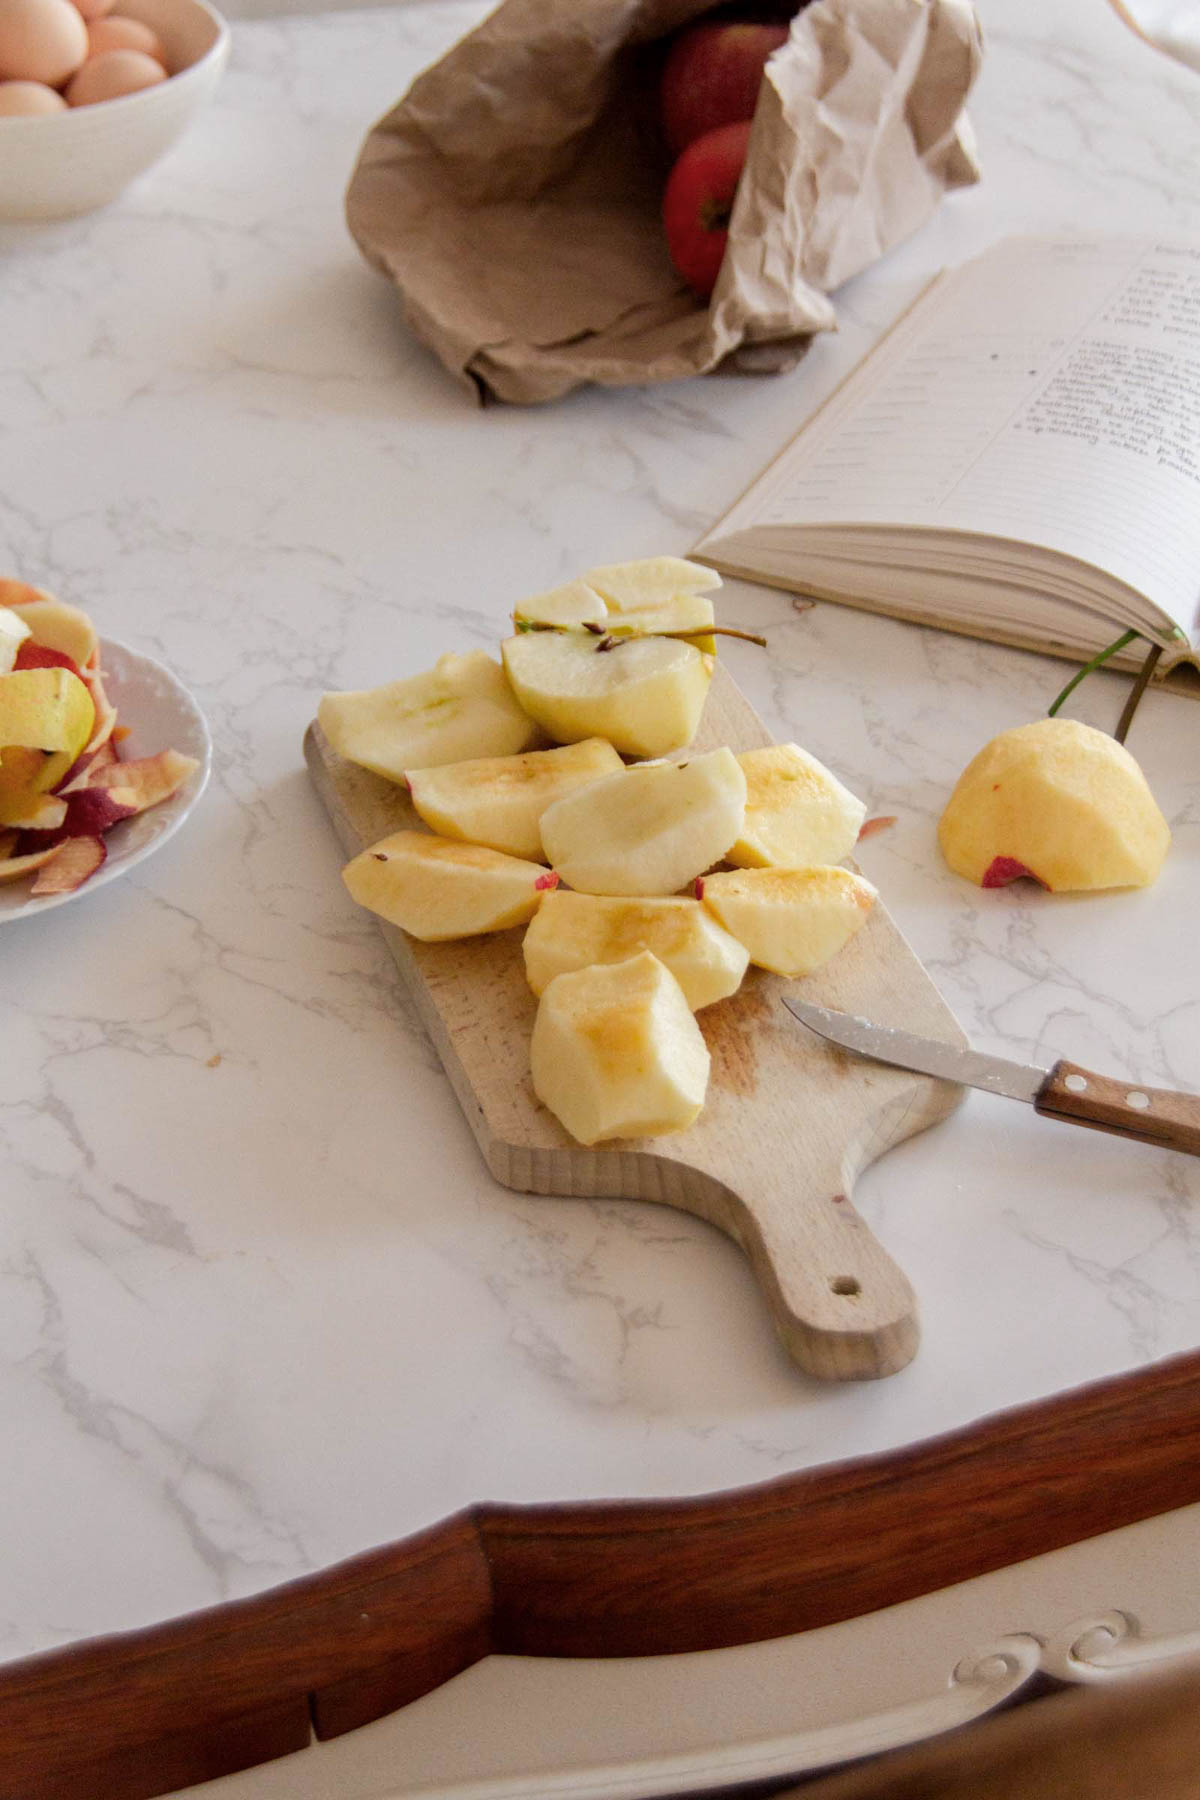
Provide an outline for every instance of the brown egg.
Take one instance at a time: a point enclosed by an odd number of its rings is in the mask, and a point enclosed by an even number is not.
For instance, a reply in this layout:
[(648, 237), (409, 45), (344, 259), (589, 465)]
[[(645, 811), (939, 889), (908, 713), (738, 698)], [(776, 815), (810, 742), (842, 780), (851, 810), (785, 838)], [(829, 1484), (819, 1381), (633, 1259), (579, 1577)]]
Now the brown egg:
[(90, 22), (106, 15), (112, 10), (116, 0), (73, 0), (84, 21)]
[(166, 71), (156, 60), (136, 49), (113, 49), (89, 58), (65, 88), (65, 96), (69, 106), (83, 106), (125, 96), (157, 84), (166, 79)]
[(106, 17), (94, 18), (88, 25), (89, 57), (115, 49), (131, 49), (140, 51), (166, 66), (165, 57), (161, 41), (153, 30), (140, 20), (114, 14)]
[(0, 117), (47, 115), (66, 110), (66, 102), (56, 90), (40, 82), (11, 80), (0, 82)]
[(87, 54), (87, 32), (82, 17), (70, 0), (0, 0), (0, 79), (39, 82), (51, 87), (60, 87), (81, 66)]

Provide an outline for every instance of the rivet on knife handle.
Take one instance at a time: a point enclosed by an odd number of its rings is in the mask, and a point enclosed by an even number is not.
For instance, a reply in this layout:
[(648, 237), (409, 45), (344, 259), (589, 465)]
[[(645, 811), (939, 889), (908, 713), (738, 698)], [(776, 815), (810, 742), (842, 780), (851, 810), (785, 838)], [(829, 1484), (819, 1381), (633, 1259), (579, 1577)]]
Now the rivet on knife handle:
[(1033, 1102), (1039, 1113), (1200, 1156), (1200, 1096), (1149, 1087), (1096, 1074), (1062, 1059), (1053, 1068)]

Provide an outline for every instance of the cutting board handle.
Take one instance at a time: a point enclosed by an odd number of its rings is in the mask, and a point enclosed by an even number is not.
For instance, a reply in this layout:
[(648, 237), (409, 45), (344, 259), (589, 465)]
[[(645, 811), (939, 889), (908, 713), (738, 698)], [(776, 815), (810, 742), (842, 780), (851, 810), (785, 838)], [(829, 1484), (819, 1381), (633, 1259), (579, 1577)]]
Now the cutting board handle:
[(713, 1219), (740, 1242), (752, 1264), (786, 1348), (803, 1369), (822, 1379), (849, 1380), (889, 1376), (908, 1364), (916, 1353), (920, 1335), (915, 1294), (906, 1276), (881, 1245), (849, 1199), (841, 1169), (833, 1169), (825, 1183), (814, 1184), (811, 1170), (804, 1172), (804, 1193), (788, 1195), (776, 1175), (768, 1183), (752, 1184), (742, 1177), (740, 1195), (727, 1188), (728, 1216)]

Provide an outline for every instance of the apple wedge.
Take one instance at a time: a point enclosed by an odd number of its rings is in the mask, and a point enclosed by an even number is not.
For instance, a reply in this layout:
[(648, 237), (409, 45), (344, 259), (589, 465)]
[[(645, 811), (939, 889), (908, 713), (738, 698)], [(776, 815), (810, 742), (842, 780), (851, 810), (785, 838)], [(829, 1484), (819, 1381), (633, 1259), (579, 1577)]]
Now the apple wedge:
[(371, 689), (326, 693), (318, 705), (318, 723), (336, 753), (392, 781), (403, 782), (406, 771), (479, 757), (512, 755), (531, 747), (538, 737), (530, 717), (522, 710), (501, 667), (482, 650), (444, 654), (429, 671)]
[(591, 894), (636, 896), (672, 894), (722, 858), (741, 831), (744, 817), (746, 782), (736, 756), (726, 747), (680, 762), (655, 762), (635, 765), (566, 796), (547, 809), (541, 820), (542, 841), (548, 858), (569, 886)]
[(585, 573), (583, 581), (600, 593), (612, 613), (656, 607), (681, 595), (710, 593), (722, 587), (721, 577), (716, 571), (685, 559), (672, 556), (659, 556), (623, 563), (598, 566)]
[(623, 962), (645, 950), (656, 956), (675, 976), (693, 1012), (729, 996), (738, 989), (748, 964), (747, 950), (696, 900), (680, 896), (630, 898), (592, 895), (560, 889), (547, 894), (524, 935), (523, 952), (527, 978), (534, 993), (540, 996), (557, 976), (595, 965)]
[(499, 758), (482, 758), (407, 773), (413, 806), (424, 822), (440, 835), (487, 846), (517, 857), (538, 860), (544, 857), (539, 820), (549, 805), (571, 791), (622, 769), (621, 757), (605, 739), (588, 739), (569, 745)]
[(357, 855), (342, 871), (345, 884), (355, 901), (424, 942), (436, 942), (500, 931), (529, 921), (546, 892), (557, 885), (558, 876), (535, 863), (511, 857), (490, 849), (404, 829), (381, 840)]
[(523, 633), (504, 641), (502, 653), (509, 680), (522, 707), (560, 744), (597, 736), (608, 740), (622, 755), (655, 757), (690, 744), (698, 726), (713, 671), (713, 659), (685, 641), (656, 636), (621, 639), (573, 630)]
[(764, 868), (717, 871), (697, 883), (698, 895), (720, 923), (744, 945), (753, 964), (791, 979), (811, 974), (829, 961), (863, 925), (878, 896), (874, 886), (852, 870), (833, 866), (785, 869)]
[(552, 981), (540, 999), (531, 1042), (531, 1075), (535, 1094), (580, 1144), (589, 1145), (613, 1138), (651, 1136), (685, 1129), (694, 1122), (704, 1104), (710, 1065), (709, 1051), (678, 981), (652, 953), (644, 951), (625, 961), (562, 974)]
[(591, 623), (603, 623), (607, 616), (607, 607), (602, 597), (584, 581), (576, 580), (557, 588), (531, 597), (514, 608), (513, 619), (518, 628), (525, 626), (573, 627)]
[(938, 837), (943, 856), (952, 871), (983, 887), (997, 887), (1027, 875), (1053, 891), (1084, 891), (1149, 885), (1160, 873), (1172, 836), (1138, 764), (1125, 747), (1106, 733), (1073, 720), (1047, 718), (1001, 733), (973, 758), (956, 785), (939, 824)]
[(738, 759), (747, 781), (745, 826), (726, 859), (739, 866), (792, 868), (838, 863), (853, 850), (867, 809), (823, 764), (793, 742), (743, 752)]

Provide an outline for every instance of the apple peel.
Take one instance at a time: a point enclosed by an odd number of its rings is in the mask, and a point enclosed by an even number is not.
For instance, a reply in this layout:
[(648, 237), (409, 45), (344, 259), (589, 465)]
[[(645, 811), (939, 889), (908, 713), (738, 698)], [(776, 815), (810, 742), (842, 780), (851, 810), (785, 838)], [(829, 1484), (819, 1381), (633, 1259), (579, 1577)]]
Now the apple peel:
[(62, 667), (83, 679), (83, 672), (72, 657), (60, 650), (38, 643), (31, 637), (24, 640), (18, 650), (13, 666), (16, 671), (37, 668)]
[(18, 856), (9, 856), (0, 860), (0, 885), (14, 883), (43, 868), (57, 853), (60, 846), (52, 846), (48, 848)]
[(52, 850), (38, 872), (31, 891), (32, 897), (39, 898), (74, 891), (101, 867), (106, 859), (107, 851), (102, 837), (95, 836), (69, 838)]
[(91, 695), (95, 711), (95, 727), (83, 754), (87, 755), (97, 750), (110, 739), (117, 722), (117, 711), (108, 698), (103, 685), (102, 675), (98, 666), (88, 664), (82, 669), (81, 676)]
[(55, 791), (61, 796), (66, 796), (79, 789), (91, 785), (90, 776), (96, 771), (118, 760), (115, 745), (117, 733), (115, 732), (92, 752), (85, 751)]
[(1015, 858), (1003, 855), (995, 856), (981, 878), (980, 886), (989, 890), (1003, 887), (1018, 879), (1029, 878), (1044, 888), (1048, 885), (1032, 870)]
[(23, 832), (45, 833), (50, 832), (59, 833), (66, 820), (68, 811), (67, 802), (59, 797), (50, 795), (29, 795), (30, 805), (19, 811), (14, 806), (6, 809), (5, 825)]
[(122, 761), (114, 756), (111, 761), (90, 765), (81, 784), (86, 789), (106, 789), (117, 803), (131, 813), (141, 812), (171, 797), (199, 766), (197, 759), (168, 748), (145, 758)]

